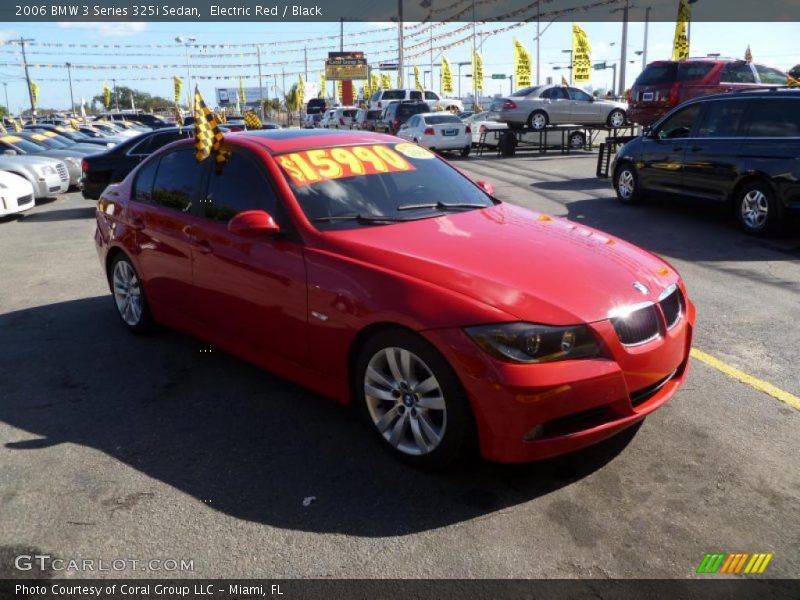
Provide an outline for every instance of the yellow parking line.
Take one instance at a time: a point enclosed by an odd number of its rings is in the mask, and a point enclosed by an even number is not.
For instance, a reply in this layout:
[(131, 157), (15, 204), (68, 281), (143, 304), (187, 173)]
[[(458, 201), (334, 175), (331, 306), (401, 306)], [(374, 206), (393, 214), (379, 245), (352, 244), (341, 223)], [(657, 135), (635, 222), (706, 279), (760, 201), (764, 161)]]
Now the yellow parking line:
[(773, 397), (800, 411), (800, 398), (777, 387), (767, 382), (752, 376), (696, 348), (692, 348), (691, 353), (692, 357), (720, 371), (726, 375)]

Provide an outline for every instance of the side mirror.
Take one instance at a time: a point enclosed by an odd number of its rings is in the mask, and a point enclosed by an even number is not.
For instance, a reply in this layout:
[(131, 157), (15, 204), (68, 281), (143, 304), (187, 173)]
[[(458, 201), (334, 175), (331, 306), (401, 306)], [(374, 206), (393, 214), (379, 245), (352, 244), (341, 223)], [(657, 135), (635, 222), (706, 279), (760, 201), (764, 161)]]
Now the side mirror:
[(276, 234), (281, 230), (271, 217), (266, 211), (260, 210), (248, 210), (240, 213), (234, 216), (228, 223), (228, 231), (246, 237), (258, 237)]
[(476, 183), (484, 192), (490, 196), (494, 194), (494, 189), (491, 183), (485, 180), (477, 180)]
[(652, 129), (651, 125), (647, 125), (643, 127), (642, 132), (642, 136), (646, 138), (652, 137)]

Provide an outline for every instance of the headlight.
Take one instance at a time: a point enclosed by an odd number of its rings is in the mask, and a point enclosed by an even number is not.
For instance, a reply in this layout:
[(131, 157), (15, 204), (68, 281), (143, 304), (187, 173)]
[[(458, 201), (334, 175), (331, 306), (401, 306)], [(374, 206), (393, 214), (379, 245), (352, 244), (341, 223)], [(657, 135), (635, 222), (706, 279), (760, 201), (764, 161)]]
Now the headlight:
[(39, 173), (41, 175), (56, 175), (56, 170), (52, 166), (46, 165), (41, 166), (36, 166), (35, 168)]
[(539, 363), (571, 359), (597, 357), (600, 353), (600, 347), (595, 336), (589, 328), (583, 325), (567, 326), (550, 326), (521, 322), (470, 327), (464, 330), (484, 351), (497, 358), (520, 363)]

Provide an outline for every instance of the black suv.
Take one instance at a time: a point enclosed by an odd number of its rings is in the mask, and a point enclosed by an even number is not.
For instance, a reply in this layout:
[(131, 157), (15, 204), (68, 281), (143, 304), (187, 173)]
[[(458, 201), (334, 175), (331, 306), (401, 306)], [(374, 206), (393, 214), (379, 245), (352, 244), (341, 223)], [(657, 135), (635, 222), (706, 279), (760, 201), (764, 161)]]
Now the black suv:
[(427, 103), (420, 101), (398, 101), (390, 103), (385, 109), (379, 120), (375, 122), (375, 131), (392, 134), (396, 134), (400, 127), (416, 114), (430, 112), (430, 108)]
[(742, 229), (750, 234), (761, 235), (782, 229), (793, 213), (800, 213), (800, 89), (773, 88), (769, 90), (751, 90), (703, 97), (680, 105), (644, 131), (643, 135), (624, 145), (617, 155), (612, 169), (614, 186), (619, 200), (627, 204), (638, 203), (649, 193), (667, 193), (730, 204)]

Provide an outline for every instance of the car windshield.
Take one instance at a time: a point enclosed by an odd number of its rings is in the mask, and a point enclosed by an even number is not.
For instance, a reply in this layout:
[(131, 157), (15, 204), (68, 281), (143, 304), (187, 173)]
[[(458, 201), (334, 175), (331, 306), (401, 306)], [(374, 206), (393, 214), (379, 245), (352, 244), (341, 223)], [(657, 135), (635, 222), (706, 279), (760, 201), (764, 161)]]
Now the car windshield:
[(385, 102), (385, 100), (401, 99), (405, 98), (405, 90), (389, 90), (384, 92), (382, 98)]
[(424, 118), (426, 124), (433, 125), (451, 123), (461, 124), (463, 122), (457, 116), (453, 115), (435, 115), (431, 116), (428, 116)]
[(367, 121), (368, 120), (374, 120), (380, 118), (381, 112), (380, 110), (369, 110), (366, 116)]
[(0, 141), (4, 142), (20, 153), (24, 154), (33, 153), (37, 153), (46, 150), (45, 146), (21, 138), (17, 136), (6, 136), (0, 137)]
[(322, 148), (281, 155), (276, 158), (303, 211), (311, 222), (321, 230), (350, 229), (439, 216), (451, 210), (468, 210), (491, 206), (495, 203), (486, 193), (431, 152), (414, 144), (400, 143), (326, 148)]
[(69, 146), (53, 138), (49, 138), (41, 134), (32, 134), (29, 138), (25, 137), (34, 143), (53, 149), (63, 149)]

